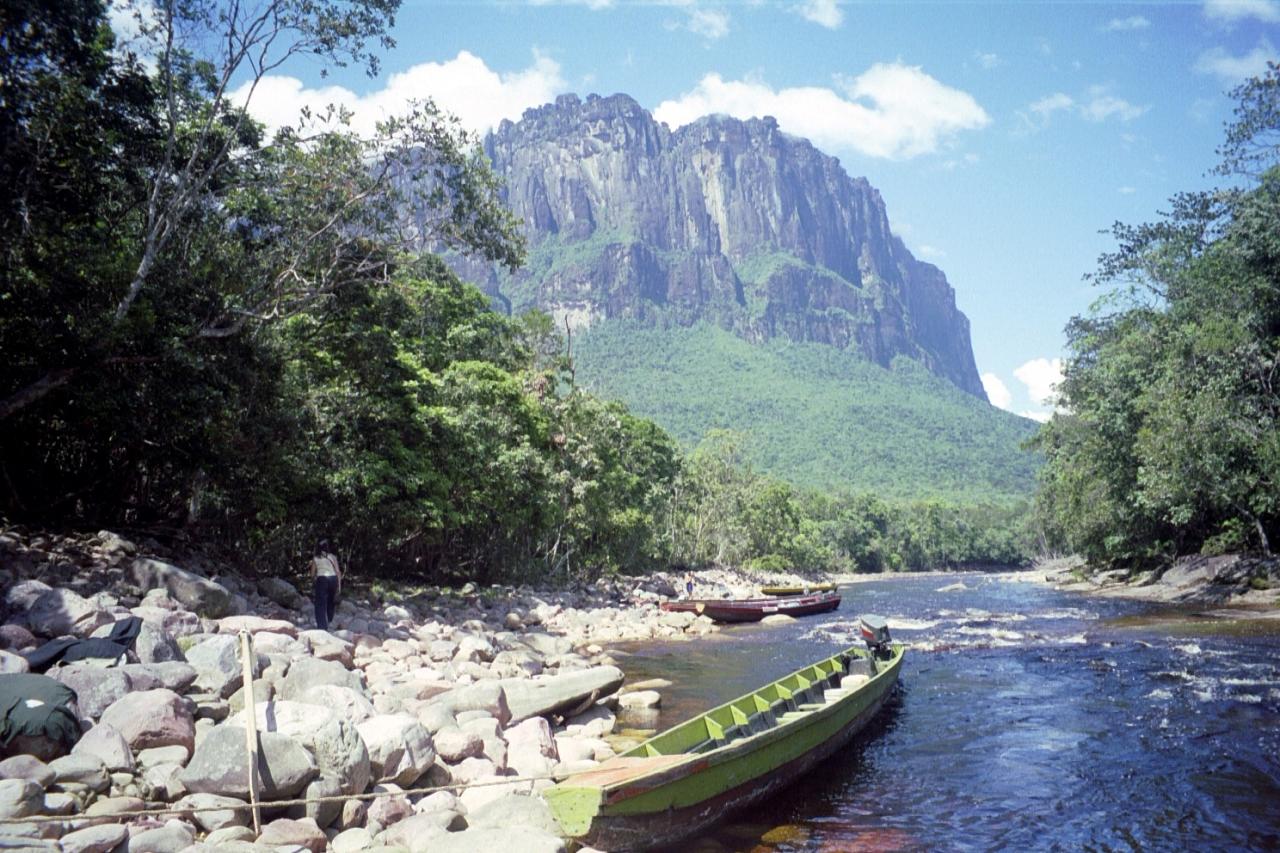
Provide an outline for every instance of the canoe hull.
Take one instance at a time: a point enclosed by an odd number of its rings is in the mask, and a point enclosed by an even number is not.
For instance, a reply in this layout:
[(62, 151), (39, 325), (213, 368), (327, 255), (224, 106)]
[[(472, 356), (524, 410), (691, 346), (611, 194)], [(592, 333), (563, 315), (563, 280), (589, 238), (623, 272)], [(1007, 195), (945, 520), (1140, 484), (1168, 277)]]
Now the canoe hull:
[(730, 814), (771, 797), (847, 745), (881, 709), (892, 691), (886, 691), (870, 705), (852, 719), (825, 744), (778, 767), (767, 777), (750, 779), (731, 789), (696, 804), (649, 814), (600, 815), (593, 823), (590, 833), (581, 840), (585, 846), (621, 853), (644, 850), (673, 843), (710, 828)]
[[(844, 747), (879, 711), (896, 686), (903, 653), (899, 647), (870, 680), (850, 687), (839, 699), (798, 706), (797, 712), (782, 716), (777, 725), (712, 750), (646, 758), (641, 746), (614, 761), (653, 762), (654, 767), (637, 773), (631, 766), (611, 769), (607, 763), (595, 777), (590, 772), (544, 793), (569, 835), (590, 846), (611, 851), (641, 850), (674, 842), (708, 828), (731, 811), (744, 808), (777, 792)], [(703, 716), (720, 713), (726, 705)], [(768, 685), (755, 695), (771, 690)]]
[(835, 591), (802, 596), (748, 599), (700, 599), (664, 602), (660, 605), (662, 610), (672, 612), (694, 612), (720, 622), (758, 622), (766, 616), (780, 613), (795, 617), (799, 617), (836, 610), (841, 602), (840, 594)]

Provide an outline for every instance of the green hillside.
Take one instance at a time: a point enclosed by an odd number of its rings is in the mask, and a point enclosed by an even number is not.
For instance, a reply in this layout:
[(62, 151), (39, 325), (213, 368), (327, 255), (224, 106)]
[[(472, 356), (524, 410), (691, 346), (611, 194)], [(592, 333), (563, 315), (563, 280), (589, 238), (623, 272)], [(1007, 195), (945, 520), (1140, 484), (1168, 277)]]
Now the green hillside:
[(887, 499), (946, 498), (963, 502), (1010, 501), (1031, 496), (1038, 459), (1018, 447), (1038, 426), (974, 398), (908, 360), (900, 359), (891, 370), (825, 345), (780, 341), (752, 345), (729, 332), (707, 325), (659, 329), (614, 320), (574, 335), (573, 350), (579, 383), (603, 396), (621, 399), (636, 413), (653, 419), (690, 447), (711, 429), (728, 429), (744, 434), (751, 460), (760, 470), (797, 484), (851, 492), (871, 491)]

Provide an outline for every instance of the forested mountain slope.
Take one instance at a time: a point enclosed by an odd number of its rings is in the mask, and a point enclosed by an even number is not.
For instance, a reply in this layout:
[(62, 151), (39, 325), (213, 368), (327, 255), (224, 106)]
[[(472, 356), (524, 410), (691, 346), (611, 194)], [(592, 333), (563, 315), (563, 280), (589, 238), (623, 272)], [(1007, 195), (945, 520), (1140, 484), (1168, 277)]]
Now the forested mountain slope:
[(941, 499), (963, 503), (1010, 501), (1031, 496), (1038, 457), (1018, 446), (1036, 430), (1035, 423), (995, 408), (963, 392), (902, 357), (889, 369), (826, 345), (777, 340), (755, 345), (714, 326), (651, 328), (627, 321), (610, 321), (573, 337), (577, 381), (601, 396), (620, 398), (637, 414), (654, 419), (688, 447), (713, 429), (727, 429), (742, 433), (746, 455), (762, 471), (798, 484), (851, 493), (870, 492), (891, 500)]

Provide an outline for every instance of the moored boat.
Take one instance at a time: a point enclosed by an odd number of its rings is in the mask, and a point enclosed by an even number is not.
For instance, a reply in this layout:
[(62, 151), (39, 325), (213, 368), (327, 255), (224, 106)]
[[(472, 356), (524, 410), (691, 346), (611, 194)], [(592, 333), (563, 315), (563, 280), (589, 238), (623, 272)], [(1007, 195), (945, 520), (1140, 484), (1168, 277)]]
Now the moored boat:
[(878, 712), (896, 684), (904, 652), (901, 645), (891, 644), (883, 620), (865, 617), (862, 630), (868, 649), (851, 647), (665, 731), (588, 772), (576, 774), (542, 793), (567, 836), (592, 847), (613, 851), (641, 850), (674, 842), (704, 830), (729, 812), (768, 797), (841, 748)]
[(760, 590), (761, 594), (767, 596), (785, 596), (834, 591), (837, 585), (832, 582), (815, 582), (810, 584), (798, 585), (778, 585), (762, 586)]
[(798, 617), (835, 610), (839, 607), (841, 596), (836, 592), (825, 592), (808, 595), (746, 599), (692, 599), (664, 602), (659, 606), (666, 611), (690, 611), (721, 622), (757, 622), (766, 616), (778, 613)]

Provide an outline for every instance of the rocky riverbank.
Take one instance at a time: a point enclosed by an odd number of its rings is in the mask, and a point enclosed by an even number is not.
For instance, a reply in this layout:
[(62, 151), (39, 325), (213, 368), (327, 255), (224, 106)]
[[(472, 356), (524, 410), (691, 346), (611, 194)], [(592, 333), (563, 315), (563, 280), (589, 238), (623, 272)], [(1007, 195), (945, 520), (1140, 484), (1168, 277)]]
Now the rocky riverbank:
[(1203, 614), (1224, 618), (1280, 618), (1280, 561), (1233, 554), (1212, 557), (1198, 556), (1181, 558), (1165, 569), (1134, 574), (1121, 570), (1092, 572), (1078, 557), (1042, 562), (1020, 577), (1050, 584), (1060, 589), (1104, 596), (1120, 597), (1205, 608)]
[[(310, 602), (290, 582), (276, 578), (246, 579), (195, 555), (176, 556), (152, 542), (135, 543), (107, 531), (77, 538), (41, 535), (0, 529), (0, 581), (5, 589), (0, 634), (0, 673), (27, 673), (29, 653), (53, 639), (107, 637), (121, 621), (136, 616), (142, 623), (129, 655), (122, 659), (91, 658), (52, 668), (47, 675), (74, 690), (82, 735), (68, 755), (51, 743), (24, 748), (45, 757), (7, 752), (0, 771), (0, 847), (88, 853), (92, 851), (434, 851), (558, 851), (566, 848), (539, 793), (558, 775), (593, 767), (646, 735), (619, 724), (659, 704), (661, 683), (628, 685), (605, 646), (623, 640), (685, 640), (719, 630), (706, 617), (660, 611), (658, 601), (676, 594), (677, 577), (661, 574), (554, 591), (517, 587), (347, 588), (332, 631), (311, 630)], [(252, 637), (250, 671), (256, 728), (260, 734), (261, 832), (251, 829), (245, 672), (239, 635)], [(760, 579), (728, 571), (697, 573), (697, 595), (712, 597), (752, 595)], [(127, 815), (162, 808), (164, 815)]]

